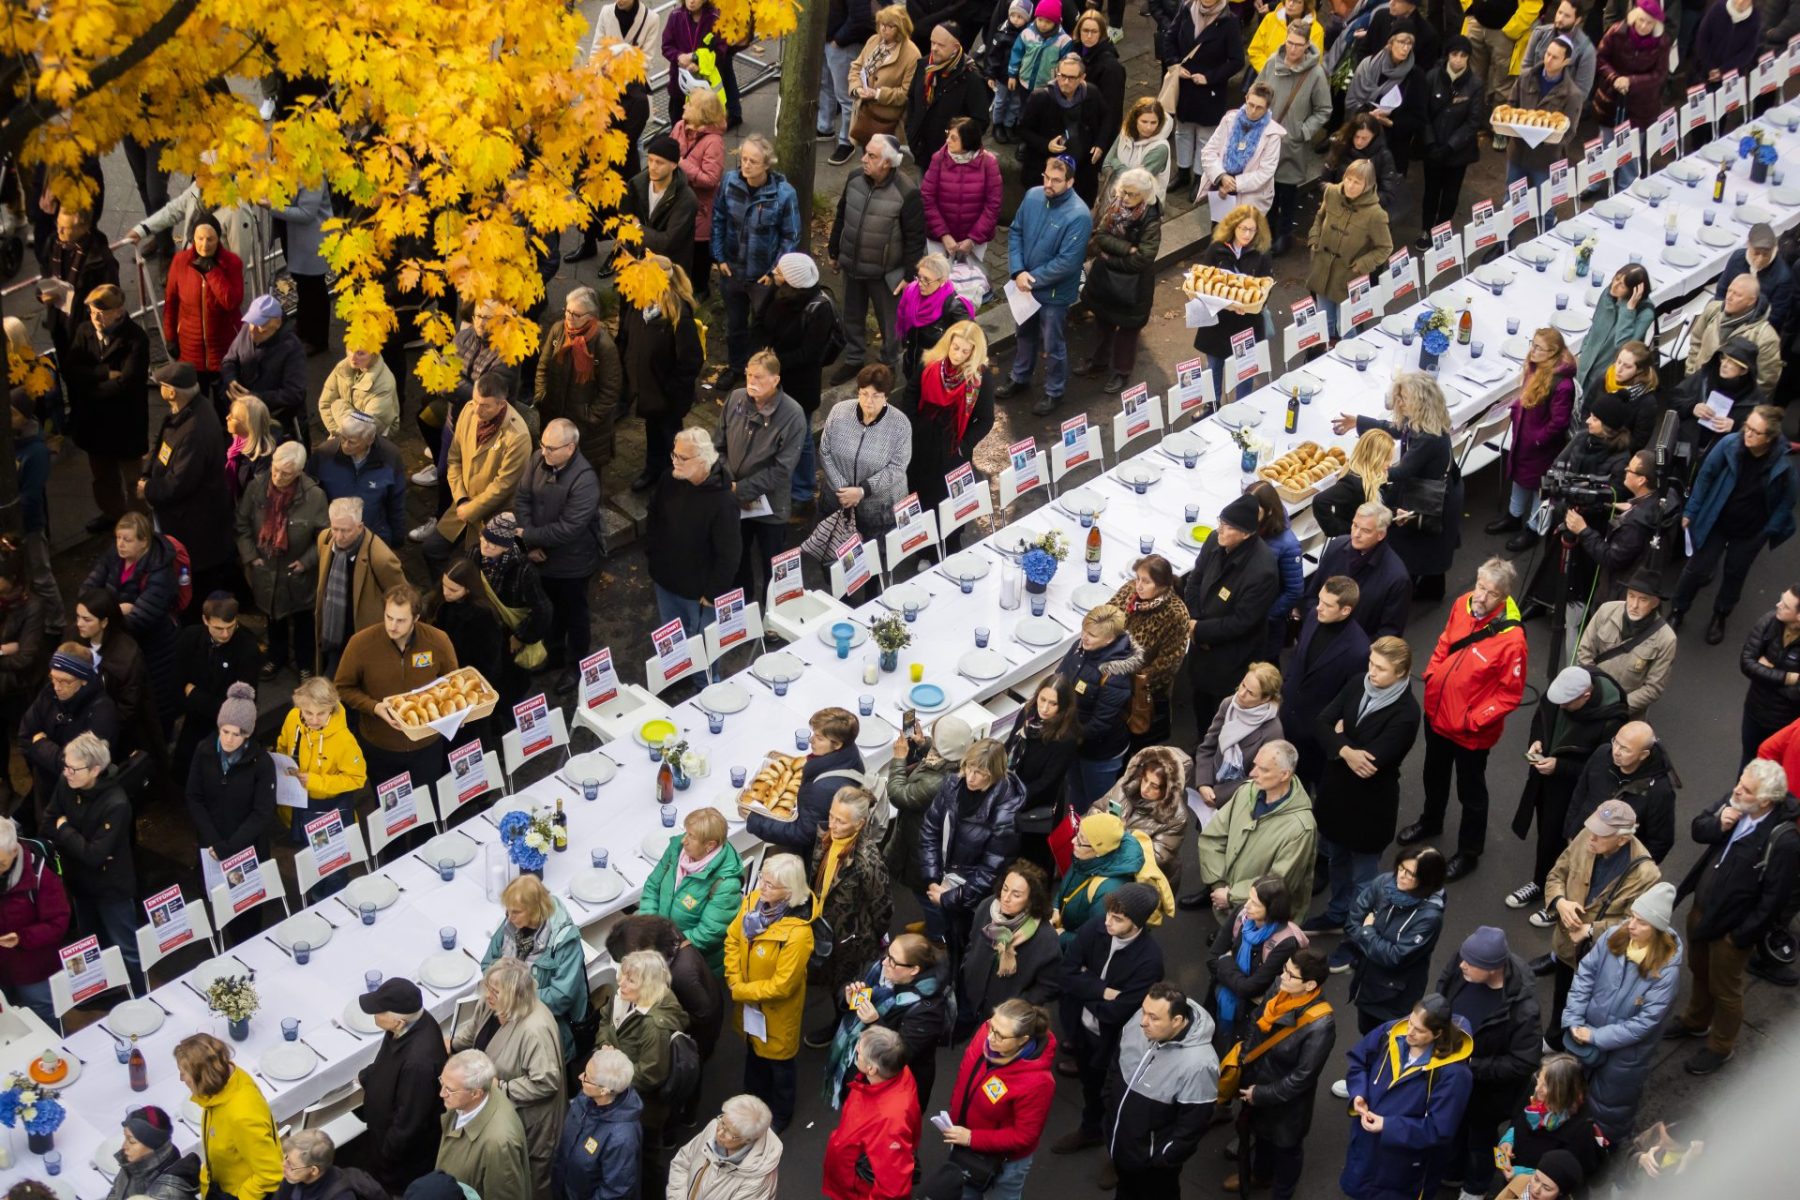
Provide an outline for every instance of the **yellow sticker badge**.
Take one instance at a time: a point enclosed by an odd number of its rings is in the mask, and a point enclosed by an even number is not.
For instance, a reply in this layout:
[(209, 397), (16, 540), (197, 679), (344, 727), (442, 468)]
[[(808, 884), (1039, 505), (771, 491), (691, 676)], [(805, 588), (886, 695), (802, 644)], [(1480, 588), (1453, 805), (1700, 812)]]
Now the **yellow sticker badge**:
[(167, 442), (163, 442), (158, 453), (158, 462), (165, 466), (169, 464), (172, 456), (172, 447)]
[(1008, 1090), (1004, 1081), (997, 1076), (990, 1076), (982, 1086), (983, 1094), (989, 1099), (990, 1103), (997, 1103), (1006, 1095)]
[(412, 668), (417, 669), (429, 669), (433, 663), (432, 651), (423, 651), (412, 654)]

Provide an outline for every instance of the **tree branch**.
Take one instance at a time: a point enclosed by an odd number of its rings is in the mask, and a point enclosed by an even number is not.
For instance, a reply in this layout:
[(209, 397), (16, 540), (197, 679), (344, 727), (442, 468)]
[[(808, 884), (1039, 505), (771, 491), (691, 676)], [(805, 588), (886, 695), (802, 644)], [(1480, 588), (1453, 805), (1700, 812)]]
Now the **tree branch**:
[[(170, 8), (117, 55), (101, 63), (90, 72), (89, 83), (76, 94), (70, 108), (107, 88), (168, 42), (198, 7), (199, 0), (174, 0)], [(52, 119), (58, 110), (45, 110), (31, 101), (29, 81), (25, 81), (20, 102), (0, 122), (0, 158), (17, 158), (29, 136)]]

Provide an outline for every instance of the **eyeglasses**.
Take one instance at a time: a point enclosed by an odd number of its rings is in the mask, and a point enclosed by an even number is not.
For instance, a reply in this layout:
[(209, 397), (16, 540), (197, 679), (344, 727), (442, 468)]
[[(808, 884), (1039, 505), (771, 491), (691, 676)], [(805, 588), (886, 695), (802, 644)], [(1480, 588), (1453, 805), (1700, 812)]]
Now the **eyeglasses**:
[(1057, 72), (1057, 79), (1065, 81), (1078, 81), (1083, 77), (1079, 74), (1074, 74)]
[(63, 775), (72, 775), (95, 769), (91, 766), (71, 764), (65, 763), (62, 768)]
[(541, 443), (541, 449), (546, 453), (559, 452), (568, 449), (575, 444), (573, 441), (559, 444), (552, 444), (547, 442)]
[(912, 968), (915, 965), (895, 959), (890, 952), (884, 954), (884, 960), (896, 969), (901, 970)]

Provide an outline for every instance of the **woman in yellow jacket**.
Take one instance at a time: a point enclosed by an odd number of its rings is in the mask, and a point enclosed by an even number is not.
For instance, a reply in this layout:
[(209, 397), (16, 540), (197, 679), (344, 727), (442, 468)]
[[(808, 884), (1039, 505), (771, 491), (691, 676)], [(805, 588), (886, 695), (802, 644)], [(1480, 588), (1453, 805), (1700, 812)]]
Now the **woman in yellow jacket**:
[(1310, 41), (1323, 59), (1324, 41), (1321, 22), (1317, 20), (1315, 0), (1283, 0), (1263, 16), (1247, 49), (1246, 57), (1253, 71), (1260, 73), (1265, 62), (1273, 55), (1281, 51), (1285, 41), (1287, 23), (1303, 15), (1314, 18), (1311, 26)]
[(748, 1030), (750, 1052), (745, 1055), (745, 1091), (769, 1104), (776, 1132), (784, 1131), (792, 1119), (796, 1098), (795, 1058), (800, 1046), (807, 966), (813, 950), (811, 895), (804, 862), (794, 854), (776, 854), (765, 859), (756, 889), (745, 898), (727, 932), (724, 950), (724, 980), (736, 1005), (736, 1024), (740, 1031)]
[(228, 1046), (209, 1034), (194, 1034), (183, 1039), (173, 1051), (180, 1078), (202, 1111), (200, 1153), (201, 1161), (200, 1196), (210, 1196), (213, 1189), (228, 1200), (260, 1200), (275, 1193), (283, 1181), (283, 1157), (269, 1104), (247, 1072), (233, 1065)]
[[(333, 806), (341, 810), (346, 828), (355, 823), (355, 799), (368, 785), (368, 769), (359, 743), (348, 727), (346, 715), (333, 681), (317, 674), (303, 681), (293, 692), (294, 707), (284, 719), (275, 750), (294, 759), (309, 801), (308, 810), (290, 810), (295, 844), (304, 844), (303, 825)], [(344, 872), (338, 872), (314, 889), (313, 900), (342, 889), (347, 880)]]

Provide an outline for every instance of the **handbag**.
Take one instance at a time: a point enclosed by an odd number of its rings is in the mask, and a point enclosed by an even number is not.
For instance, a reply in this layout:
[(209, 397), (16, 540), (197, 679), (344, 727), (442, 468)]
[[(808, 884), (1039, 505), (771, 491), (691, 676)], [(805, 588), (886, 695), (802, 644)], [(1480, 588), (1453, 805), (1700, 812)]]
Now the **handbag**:
[[(526, 610), (510, 607), (503, 604), (483, 573), (481, 580), (486, 597), (509, 631), (514, 633), (523, 624), (529, 615)], [(542, 641), (538, 640), (523, 646), (514, 656), (514, 663), (528, 670), (535, 670), (543, 665), (547, 658), (547, 650)]]
[(1460, 470), (1454, 462), (1440, 479), (1417, 479), (1409, 481), (1401, 490), (1400, 506), (1414, 513), (1413, 524), (1420, 533), (1433, 534), (1442, 532), (1444, 525), (1444, 513), (1448, 490), (1452, 482), (1460, 480)]
[(840, 508), (821, 520), (803, 541), (801, 547), (803, 554), (823, 563), (829, 563), (834, 557), (836, 547), (849, 538), (858, 535), (852, 510), (845, 508)]
[(1178, 102), (1181, 78), (1179, 71), (1186, 66), (1201, 47), (1199, 41), (1181, 60), (1166, 69), (1157, 97), (1165, 112), (1172, 116), (1175, 112)]
[(1307, 1007), (1293, 1024), (1271, 1035), (1245, 1055), (1241, 1038), (1234, 1043), (1220, 1064), (1217, 1101), (1221, 1106), (1234, 1103), (1240, 1093), (1243, 1068), (1255, 1061), (1283, 1040), (1307, 1025), (1332, 1013), (1330, 1003), (1320, 1000)]
[(953, 1146), (948, 1159), (932, 1172), (923, 1190), (924, 1200), (961, 1200), (966, 1186), (984, 1192), (993, 1182), (1006, 1162), (999, 1154), (983, 1154), (962, 1146)]
[(1150, 731), (1154, 718), (1154, 702), (1151, 694), (1147, 672), (1137, 672), (1132, 675), (1132, 691), (1128, 704), (1126, 725), (1129, 732), (1135, 735), (1144, 735)]

